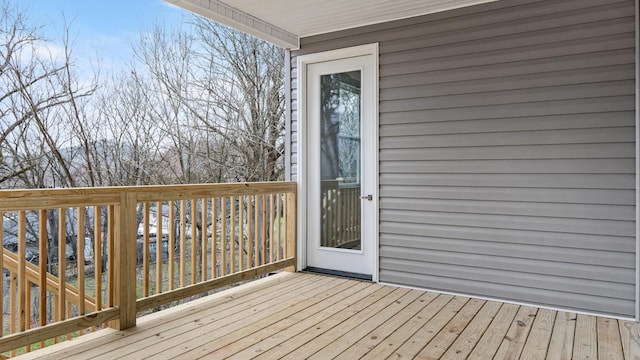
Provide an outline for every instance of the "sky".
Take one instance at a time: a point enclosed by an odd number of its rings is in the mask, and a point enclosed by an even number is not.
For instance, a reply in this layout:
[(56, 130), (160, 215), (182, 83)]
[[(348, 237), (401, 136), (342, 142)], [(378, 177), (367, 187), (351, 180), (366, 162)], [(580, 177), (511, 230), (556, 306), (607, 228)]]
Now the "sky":
[(188, 17), (189, 13), (162, 0), (9, 0), (16, 3), (22, 8), (26, 8), (30, 23), (44, 26), (42, 30), (44, 35), (53, 41), (51, 45), (54, 51), (56, 46), (60, 46), (65, 20), (70, 26), (70, 37), (74, 43), (74, 56), (78, 61), (80, 66), (89, 66), (99, 58), (101, 67), (116, 69), (123, 67), (130, 62), (132, 56), (131, 46), (138, 38), (140, 33), (150, 32), (155, 23), (177, 26)]

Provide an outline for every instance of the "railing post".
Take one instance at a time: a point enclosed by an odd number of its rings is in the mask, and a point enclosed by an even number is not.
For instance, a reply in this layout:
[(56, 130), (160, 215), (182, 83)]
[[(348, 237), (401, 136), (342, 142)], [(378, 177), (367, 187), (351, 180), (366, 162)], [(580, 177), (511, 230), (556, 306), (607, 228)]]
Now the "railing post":
[[(285, 220), (286, 228), (286, 258), (296, 258), (297, 227), (297, 204), (296, 191), (294, 188), (293, 192), (286, 193), (286, 216)], [(288, 271), (295, 272), (297, 267), (295, 265), (284, 270)]]
[(115, 304), (119, 309), (119, 317), (110, 326), (120, 330), (132, 327), (136, 325), (136, 290), (137, 286), (136, 281), (137, 254), (136, 235), (137, 231), (136, 210), (137, 201), (135, 193), (124, 191), (121, 195), (121, 199), (115, 210), (116, 215), (115, 238), (115, 250), (113, 255), (115, 255)]

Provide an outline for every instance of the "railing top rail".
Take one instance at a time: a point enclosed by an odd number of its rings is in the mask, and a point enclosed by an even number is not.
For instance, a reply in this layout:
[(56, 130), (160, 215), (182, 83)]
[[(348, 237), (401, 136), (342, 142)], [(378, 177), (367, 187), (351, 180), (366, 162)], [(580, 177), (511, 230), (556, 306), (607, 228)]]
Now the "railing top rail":
[(253, 195), (277, 192), (296, 192), (296, 182), (253, 182), (251, 183), (225, 183), (178, 185), (159, 185), (116, 187), (41, 189), (22, 189), (0, 190), (0, 211), (31, 210), (49, 208), (106, 205), (119, 203), (122, 195), (135, 194), (137, 201), (159, 201), (235, 195)]
[(237, 195), (251, 195), (266, 194), (276, 192), (296, 192), (296, 182), (254, 182), (252, 183), (232, 183), (210, 184), (184, 185), (160, 186), (148, 186), (129, 188), (124, 189), (129, 189), (136, 194), (139, 201), (179, 200), (181, 199), (198, 198)]

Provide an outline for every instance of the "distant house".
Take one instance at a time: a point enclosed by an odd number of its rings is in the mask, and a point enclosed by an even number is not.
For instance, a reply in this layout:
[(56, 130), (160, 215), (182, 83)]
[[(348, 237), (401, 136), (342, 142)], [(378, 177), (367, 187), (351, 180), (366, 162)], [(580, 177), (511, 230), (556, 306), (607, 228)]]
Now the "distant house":
[[(155, 237), (158, 227), (160, 223), (161, 235), (164, 238), (168, 237), (170, 229), (169, 212), (169, 204), (162, 204), (160, 214), (159, 213), (156, 205), (152, 204), (149, 209), (149, 236)], [(145, 227), (144, 228), (144, 223), (141, 222), (138, 227), (137, 233), (139, 237), (143, 236)], [(174, 230), (178, 228), (177, 226), (174, 226)]]
[[(39, 222), (38, 214), (34, 212), (26, 212), (26, 230), (25, 234), (26, 240), (26, 257), (27, 261), (34, 263), (38, 262), (39, 256), (38, 222)], [(14, 252), (18, 252), (18, 217), (17, 213), (5, 213), (2, 220), (2, 244), (4, 248)], [(67, 260), (75, 260), (73, 247), (72, 243), (76, 243), (77, 233), (77, 227), (75, 224), (75, 216), (70, 216), (66, 231), (67, 235), (65, 241), (65, 251)], [(90, 246), (91, 242), (91, 238), (85, 237), (85, 260), (91, 261), (93, 252)], [(55, 255), (53, 261), (57, 261), (57, 245), (52, 253)], [(48, 232), (50, 234), (49, 226), (47, 226)]]

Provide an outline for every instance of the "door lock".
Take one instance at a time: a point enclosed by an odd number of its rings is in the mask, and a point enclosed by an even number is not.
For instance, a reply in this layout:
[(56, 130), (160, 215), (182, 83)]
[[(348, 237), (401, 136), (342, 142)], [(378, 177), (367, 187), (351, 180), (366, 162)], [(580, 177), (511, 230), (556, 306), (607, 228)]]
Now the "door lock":
[(369, 201), (372, 201), (373, 199), (373, 197), (370, 193), (369, 195), (361, 196), (360, 195), (360, 199), (364, 200), (365, 199)]

